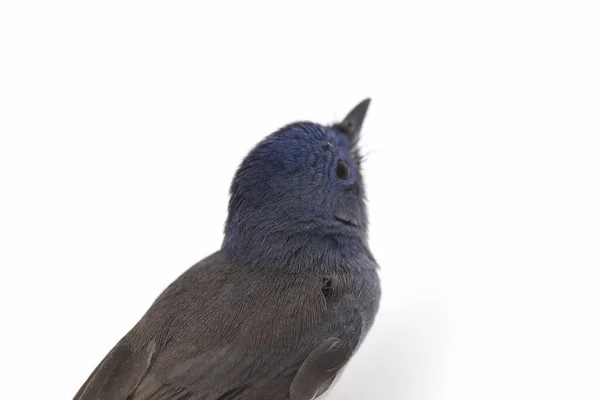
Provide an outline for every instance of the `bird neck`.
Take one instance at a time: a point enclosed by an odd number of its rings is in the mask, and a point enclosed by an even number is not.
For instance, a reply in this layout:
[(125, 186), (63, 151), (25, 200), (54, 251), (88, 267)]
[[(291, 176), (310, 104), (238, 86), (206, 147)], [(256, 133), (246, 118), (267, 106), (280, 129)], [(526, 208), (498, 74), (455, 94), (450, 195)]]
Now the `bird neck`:
[(358, 233), (338, 232), (326, 229), (314, 223), (282, 224), (275, 221), (265, 221), (251, 226), (244, 224), (235, 224), (235, 218), (230, 218), (225, 229), (225, 235), (221, 251), (231, 260), (246, 265), (251, 265), (263, 268), (284, 268), (288, 271), (298, 270), (305, 271), (310, 268), (329, 269), (345, 265), (357, 259), (372, 259), (366, 241), (366, 235)]

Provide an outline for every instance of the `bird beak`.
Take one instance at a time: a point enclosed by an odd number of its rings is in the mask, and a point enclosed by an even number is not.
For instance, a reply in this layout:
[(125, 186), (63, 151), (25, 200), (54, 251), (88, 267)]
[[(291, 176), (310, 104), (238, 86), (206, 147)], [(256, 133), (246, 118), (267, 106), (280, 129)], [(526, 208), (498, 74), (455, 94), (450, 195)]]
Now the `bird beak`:
[(339, 123), (334, 125), (334, 127), (345, 133), (349, 138), (351, 142), (355, 143), (359, 138), (361, 129), (369, 107), (371, 99), (367, 98), (354, 107), (343, 120), (343, 121)]

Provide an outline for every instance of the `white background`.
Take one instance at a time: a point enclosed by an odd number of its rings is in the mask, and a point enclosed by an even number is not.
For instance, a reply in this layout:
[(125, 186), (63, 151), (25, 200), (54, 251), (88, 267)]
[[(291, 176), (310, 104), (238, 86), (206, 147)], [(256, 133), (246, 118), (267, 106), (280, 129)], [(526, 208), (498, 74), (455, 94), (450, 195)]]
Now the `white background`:
[(329, 124), (366, 96), (374, 98), (364, 129), (364, 147), (369, 154), (365, 167), (370, 203), (372, 249), (380, 264), (384, 295), (376, 325), (329, 399), (474, 399), (600, 399), (600, 210), (600, 14), (592, 1), (441, 1), (363, 2), (242, 3), (185, 1), (6, 1), (0, 5), (0, 223), (2, 399), (70, 399), (103, 356), (139, 318), (162, 289), (188, 267), (220, 247), (230, 180), (243, 155), (260, 139), (286, 123), (304, 118)]

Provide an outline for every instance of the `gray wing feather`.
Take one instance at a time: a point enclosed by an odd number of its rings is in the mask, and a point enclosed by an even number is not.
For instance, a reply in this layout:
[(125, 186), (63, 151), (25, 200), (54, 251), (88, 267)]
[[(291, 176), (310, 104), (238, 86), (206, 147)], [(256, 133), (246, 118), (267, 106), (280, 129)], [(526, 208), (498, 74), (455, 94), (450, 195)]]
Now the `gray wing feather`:
[(155, 345), (152, 343), (143, 351), (136, 352), (122, 341), (115, 346), (97, 367), (77, 393), (73, 400), (88, 400), (109, 399), (113, 400), (125, 399), (132, 394), (147, 372), (151, 364), (152, 358), (155, 352)]
[(319, 396), (328, 389), (338, 373), (350, 358), (351, 352), (347, 343), (337, 338), (329, 338), (311, 352), (307, 358), (300, 367), (293, 380), (290, 389), (290, 400), (312, 400)]

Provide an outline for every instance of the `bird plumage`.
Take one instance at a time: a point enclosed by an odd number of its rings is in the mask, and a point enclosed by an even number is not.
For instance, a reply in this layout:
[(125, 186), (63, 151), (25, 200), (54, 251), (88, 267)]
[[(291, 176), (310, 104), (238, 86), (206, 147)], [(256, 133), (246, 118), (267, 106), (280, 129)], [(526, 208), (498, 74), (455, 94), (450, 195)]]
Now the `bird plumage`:
[[(367, 109), (362, 102), (344, 121), (331, 127), (308, 123), (293, 124), (269, 136), (250, 152), (238, 170), (232, 185), (229, 212), (222, 249), (194, 265), (165, 289), (142, 318), (109, 353), (75, 395), (76, 400), (106, 399), (311, 400), (325, 392), (359, 346), (372, 324), (379, 305), (380, 291), (377, 265), (367, 245), (364, 193), (356, 142)], [(339, 171), (340, 158), (347, 165), (348, 171)]]

